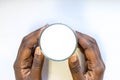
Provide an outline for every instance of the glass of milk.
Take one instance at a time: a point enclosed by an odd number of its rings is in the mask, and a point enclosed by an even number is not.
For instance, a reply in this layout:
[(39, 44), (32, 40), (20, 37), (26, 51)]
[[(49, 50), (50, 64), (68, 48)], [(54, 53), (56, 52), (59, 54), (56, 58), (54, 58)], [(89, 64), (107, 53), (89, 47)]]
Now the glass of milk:
[[(71, 54), (77, 53), (80, 57), (81, 55), (80, 60), (81, 58), (80, 62), (82, 62), (79, 64), (83, 65), (83, 60), (82, 58), (84, 57), (80, 50), (78, 49), (78, 45), (77, 45), (78, 43), (75, 32), (68, 26), (64, 24), (60, 23), (54, 23), (56, 24), (52, 24), (47, 27), (43, 31), (40, 37), (39, 42), (40, 47), (43, 54), (46, 58), (45, 63), (43, 67), (43, 76), (44, 80), (72, 80), (72, 78), (69, 68), (68, 64), (68, 60), (67, 59), (71, 56), (73, 55)], [(46, 70), (48, 71), (45, 71)]]

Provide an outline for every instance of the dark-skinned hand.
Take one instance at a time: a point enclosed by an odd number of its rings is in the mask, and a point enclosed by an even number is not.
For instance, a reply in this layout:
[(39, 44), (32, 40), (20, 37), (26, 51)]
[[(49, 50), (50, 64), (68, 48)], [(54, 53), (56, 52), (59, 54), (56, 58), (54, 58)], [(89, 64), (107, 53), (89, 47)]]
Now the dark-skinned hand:
[(18, 54), (16, 60), (14, 64), (14, 68), (15, 72), (16, 80), (42, 80), (41, 77), (42, 72), (41, 74), (43, 64), (44, 62), (44, 58), (43, 53), (42, 55), (39, 45), (38, 47), (38, 42), (40, 35), (42, 31), (47, 25), (46, 25), (40, 29), (37, 30), (29, 34), (23, 38), (22, 42), (18, 51)]
[(85, 57), (85, 71), (82, 71), (80, 66), (79, 59), (78, 57), (80, 57), (76, 54), (75, 54), (69, 58), (68, 62), (70, 69), (73, 79), (74, 80), (103, 80), (103, 76), (105, 68), (105, 66), (101, 57), (101, 55), (97, 44), (95, 40), (89, 36), (81, 33), (80, 32), (76, 32), (76, 33), (78, 40), (78, 46), (80, 46), (79, 49), (80, 47), (80, 51), (81, 49)]
[[(24, 37), (20, 46), (16, 60), (14, 64), (14, 68), (15, 72), (16, 80), (42, 80), (41, 73), (42, 75), (42, 68), (44, 61), (44, 57), (42, 53), (38, 44), (38, 41), (41, 34), (42, 30), (44, 30), (47, 25), (46, 25), (40, 29), (37, 30)], [(84, 34), (77, 32), (76, 33), (78, 40), (79, 44), (78, 44), (83, 51), (85, 58), (85, 70), (87, 71), (82, 72), (81, 68), (80, 67), (78, 56), (79, 58), (79, 56), (75, 54), (69, 58), (68, 62), (73, 79), (74, 80), (102, 80), (105, 68), (104, 64), (101, 57), (99, 49), (95, 40), (92, 38)]]

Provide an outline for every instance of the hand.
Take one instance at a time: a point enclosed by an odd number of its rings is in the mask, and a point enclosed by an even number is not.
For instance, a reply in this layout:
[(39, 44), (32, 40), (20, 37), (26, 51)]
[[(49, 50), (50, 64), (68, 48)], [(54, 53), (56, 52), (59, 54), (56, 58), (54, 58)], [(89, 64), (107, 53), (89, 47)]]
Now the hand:
[(78, 40), (78, 42), (81, 50), (82, 48), (83, 52), (83, 53), (85, 57), (85, 69), (86, 69), (83, 73), (82, 71), (79, 63), (78, 56), (79, 55), (75, 54), (69, 58), (68, 62), (69, 64), (70, 69), (73, 79), (74, 80), (101, 80), (103, 79), (104, 69), (105, 71), (105, 66), (102, 60), (99, 49), (95, 40), (89, 36), (78, 32), (76, 32), (76, 33)]
[(42, 31), (47, 25), (46, 25), (40, 29), (35, 31), (31, 33), (25, 37), (23, 38), (22, 42), (18, 51), (18, 54), (16, 60), (14, 64), (14, 68), (15, 72), (16, 80), (41, 80), (41, 73), (44, 60), (44, 57), (42, 53), (41, 52), (40, 47), (38, 47), (38, 42), (40, 35)]

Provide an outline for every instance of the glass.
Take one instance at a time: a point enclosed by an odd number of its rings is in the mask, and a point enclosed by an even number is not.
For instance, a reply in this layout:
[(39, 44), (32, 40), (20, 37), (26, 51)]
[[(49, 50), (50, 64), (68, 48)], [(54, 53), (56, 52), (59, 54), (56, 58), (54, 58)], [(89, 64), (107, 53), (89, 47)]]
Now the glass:
[(60, 23), (54, 23), (56, 24), (52, 24), (47, 27), (45, 28), (47, 29), (44, 29), (40, 37), (39, 43), (40, 45), (40, 49), (41, 47), (42, 52), (44, 55), (45, 56), (49, 59), (56, 61), (62, 61), (67, 59), (76, 51), (77, 45), (77, 39), (74, 31), (68, 26), (64, 24)]

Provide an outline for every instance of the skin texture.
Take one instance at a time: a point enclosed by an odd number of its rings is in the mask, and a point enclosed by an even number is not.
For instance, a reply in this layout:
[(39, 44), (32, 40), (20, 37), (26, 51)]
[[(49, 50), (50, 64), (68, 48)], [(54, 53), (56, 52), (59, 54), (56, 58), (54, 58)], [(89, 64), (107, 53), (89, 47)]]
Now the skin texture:
[(44, 62), (44, 58), (43, 53), (42, 55), (39, 45), (38, 47), (38, 42), (40, 35), (42, 31), (47, 25), (46, 25), (40, 29), (37, 30), (31, 33), (24, 37), (21, 43), (19, 50), (18, 49), (18, 54), (16, 60), (14, 64), (14, 68), (15, 72), (16, 80), (43, 80), (41, 79), (41, 75), (42, 67)]
[(76, 33), (78, 40), (78, 45), (81, 47), (78, 47), (82, 50), (85, 57), (85, 70), (84, 72), (82, 71), (80, 66), (78, 57), (80, 57), (76, 54), (75, 54), (71, 57), (70, 57), (68, 62), (69, 64), (70, 69), (73, 79), (74, 80), (103, 80), (103, 76), (105, 68), (105, 66), (101, 57), (99, 49), (97, 44), (95, 40), (96, 39), (94, 39), (87, 35), (83, 34), (79, 32), (76, 32)]
[[(49, 25), (45, 25), (45, 26), (31, 33), (24, 37), (21, 43), (20, 48), (19, 48), (17, 57), (14, 64), (14, 68), (16, 80), (42, 80), (41, 73), (42, 75), (42, 69), (44, 61), (44, 57), (42, 53), (38, 44), (39, 36), (40, 38), (41, 32)], [(69, 67), (73, 78), (73, 80), (102, 80), (105, 68), (104, 64), (101, 57), (99, 49), (95, 40), (89, 36), (81, 33), (80, 32), (76, 32), (76, 33), (78, 40), (78, 45), (79, 47), (83, 52), (85, 56), (85, 70), (83, 73), (80, 66), (78, 56), (79, 58), (79, 56), (75, 54), (71, 56), (68, 60)]]

